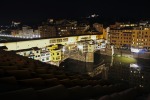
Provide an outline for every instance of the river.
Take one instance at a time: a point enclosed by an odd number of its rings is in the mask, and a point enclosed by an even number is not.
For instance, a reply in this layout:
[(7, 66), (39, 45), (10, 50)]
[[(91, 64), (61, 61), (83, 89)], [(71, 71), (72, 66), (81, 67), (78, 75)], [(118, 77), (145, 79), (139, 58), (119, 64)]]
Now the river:
[(108, 72), (107, 70), (108, 78), (108, 79), (116, 81), (120, 81), (120, 80), (128, 82), (131, 86), (132, 85), (140, 87), (150, 87), (150, 64), (148, 59), (136, 59), (135, 58), (136, 62), (132, 62), (132, 63), (123, 61), (119, 60), (121, 61), (116, 60), (114, 57), (103, 55), (100, 56), (104, 59), (106, 67), (108, 67)]
[[(105, 64), (106, 70), (103, 70), (105, 71), (98, 70), (102, 72), (98, 73), (101, 74), (100, 77), (100, 78), (104, 78), (110, 80), (112, 80), (114, 82), (120, 81), (124, 81), (130, 84), (131, 85), (140, 87), (144, 87), (149, 88), (150, 86), (150, 64), (148, 59), (139, 59), (130, 58), (131, 60), (135, 59), (133, 60), (135, 61), (123, 61), (127, 59), (122, 59), (118, 57), (119, 61), (114, 57), (110, 56), (104, 55), (101, 54), (99, 58), (103, 60), (100, 60), (104, 62), (102, 63)], [(92, 66), (95, 64), (91, 63), (87, 63), (79, 61), (73, 60), (66, 60), (65, 62), (66, 66), (65, 64), (64, 68), (67, 72), (68, 71), (74, 72), (82, 74), (88, 73), (93, 71), (95, 71), (93, 70), (97, 68)], [(104, 75), (105, 73), (105, 77), (103, 77)]]

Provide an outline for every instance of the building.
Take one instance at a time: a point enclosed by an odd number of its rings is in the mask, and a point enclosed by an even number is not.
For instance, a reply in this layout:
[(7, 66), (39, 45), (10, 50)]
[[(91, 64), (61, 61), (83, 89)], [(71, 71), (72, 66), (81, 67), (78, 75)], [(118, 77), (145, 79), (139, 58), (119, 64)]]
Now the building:
[(40, 36), (39, 31), (28, 26), (23, 26), (22, 29), (15, 29), (11, 30), (11, 35), (12, 37), (25, 38), (32, 38), (30, 39), (35, 38), (40, 38)]
[(59, 49), (55, 49), (51, 51), (51, 61), (56, 62), (57, 62), (61, 61), (61, 57), (62, 59), (61, 54), (61, 49), (57, 48)]
[(40, 49), (36, 47), (34, 47), (32, 48), (19, 50), (15, 50), (14, 52), (19, 55), (23, 56), (37, 60), (40, 60), (41, 56), (40, 57), (41, 53), (40, 55)]
[(41, 25), (43, 26), (39, 26), (38, 28), (41, 38), (55, 37), (56, 35), (56, 28), (54, 26), (48, 25)]
[(35, 60), (39, 60), (40, 62), (41, 58), (41, 52), (40, 48), (34, 47), (31, 49), (33, 49), (31, 54), (30, 52), (29, 58), (31, 58)]
[(111, 29), (110, 32), (110, 42), (113, 46), (114, 45), (115, 48), (125, 48), (130, 49), (132, 42), (132, 29)]
[(111, 25), (110, 26), (111, 29), (118, 29), (128, 27), (135, 27), (139, 25), (136, 23), (124, 22), (126, 23), (116, 22), (115, 24)]
[(147, 22), (144, 23), (144, 22), (140, 23), (139, 23), (137, 27), (137, 24), (121, 24), (117, 27), (113, 28), (110, 29), (110, 44), (114, 45), (115, 48), (123, 48), (130, 49), (131, 47), (135, 49), (143, 49), (150, 50), (150, 35), (149, 37), (150, 31), (150, 26), (149, 26), (150, 24)]
[(95, 23), (94, 22), (93, 26), (98, 32), (103, 33), (103, 24)]
[(44, 62), (49, 62), (50, 60), (50, 53), (46, 48), (46, 47), (42, 48), (41, 49), (41, 61)]
[(76, 41), (81, 41), (83, 37), (84, 38), (88, 38), (94, 40), (100, 39), (99, 38), (98, 39), (99, 35), (82, 35), (80, 36), (74, 36), (64, 37), (54, 38), (38, 39), (27, 40), (21, 41), (12, 41), (4, 42), (0, 43), (0, 46), (6, 46), (10, 52), (10, 50), (17, 50), (28, 49), (34, 47), (42, 48), (50, 45), (56, 44), (60, 44), (64, 45), (69, 44), (74, 44), (78, 42)]
[(60, 62), (61, 62), (63, 57), (63, 53), (61, 52), (63, 52), (62, 48), (63, 50), (63, 45), (58, 44), (56, 45), (51, 45), (46, 47), (47, 49), (48, 51), (49, 49), (50, 55), (50, 63), (55, 65), (59, 66)]
[(150, 28), (145, 27), (141, 26), (141, 27), (134, 28), (132, 36), (132, 46), (133, 48), (144, 49), (150, 50)]
[(78, 42), (77, 43), (78, 48), (77, 46), (78, 50), (79, 54), (80, 52), (80, 55), (84, 55), (85, 57), (85, 62), (93, 62), (94, 61), (94, 57), (95, 45), (93, 40), (84, 39)]

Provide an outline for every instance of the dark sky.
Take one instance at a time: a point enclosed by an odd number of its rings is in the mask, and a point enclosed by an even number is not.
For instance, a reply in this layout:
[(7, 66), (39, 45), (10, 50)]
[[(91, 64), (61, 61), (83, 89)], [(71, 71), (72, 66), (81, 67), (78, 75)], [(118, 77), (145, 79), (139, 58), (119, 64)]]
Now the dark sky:
[(127, 19), (146, 18), (150, 18), (150, 9), (149, 2), (145, 0), (99, 0), (39, 0), (3, 0), (5, 1), (0, 1), (0, 25), (2, 24), (9, 23), (13, 20), (26, 22), (27, 23), (35, 23), (48, 18), (71, 18), (82, 17), (87, 16), (94, 13), (99, 14), (99, 16), (103, 18), (116, 19)]

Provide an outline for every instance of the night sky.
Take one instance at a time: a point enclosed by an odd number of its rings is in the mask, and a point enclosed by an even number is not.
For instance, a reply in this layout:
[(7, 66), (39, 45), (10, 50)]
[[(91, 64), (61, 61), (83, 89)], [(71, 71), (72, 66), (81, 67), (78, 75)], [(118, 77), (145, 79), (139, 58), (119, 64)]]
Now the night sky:
[(99, 14), (100, 18), (117, 19), (128, 19), (130, 20), (135, 19), (150, 18), (150, 9), (149, 2), (145, 0), (98, 0), (48, 0), (39, 0), (41, 1), (35, 0), (6, 0), (4, 1), (0, 1), (0, 25), (9, 23), (13, 20), (18, 21), (22, 21), (26, 23), (38, 23), (42, 21), (42, 20), (46, 20), (48, 18), (78, 18), (87, 16), (91, 14)]

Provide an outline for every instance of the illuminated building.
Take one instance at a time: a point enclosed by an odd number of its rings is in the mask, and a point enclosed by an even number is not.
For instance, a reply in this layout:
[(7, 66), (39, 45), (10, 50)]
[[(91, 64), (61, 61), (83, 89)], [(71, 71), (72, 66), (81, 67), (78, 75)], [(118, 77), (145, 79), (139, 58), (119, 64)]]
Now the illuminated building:
[(38, 39), (27, 40), (21, 41), (11, 41), (13, 42), (9, 41), (11, 42), (7, 41), (9, 42), (0, 43), (0, 46), (5, 46), (9, 49), (7, 50), (15, 50), (28, 49), (34, 47), (42, 48), (50, 45), (57, 44), (63, 44), (61, 45), (70, 44), (74, 44), (78, 42), (76, 41), (81, 41), (82, 38), (88, 38), (94, 40), (101, 39), (97, 37), (99, 37), (99, 35), (82, 35), (80, 36), (74, 36), (64, 37), (54, 38)]
[(142, 26), (140, 27), (134, 28), (132, 36), (132, 46), (133, 48), (144, 49), (150, 50), (150, 28), (147, 28)]
[(95, 45), (93, 40), (84, 39), (82, 40), (78, 42), (77, 41), (78, 51), (82, 54), (80, 55), (85, 55), (85, 62), (93, 62), (94, 61), (94, 57), (93, 53), (95, 50)]
[(43, 26), (39, 26), (38, 28), (41, 38), (54, 37), (56, 36), (56, 28), (54, 26), (46, 25), (41, 25)]
[(130, 49), (131, 47), (137, 49), (145, 49), (149, 50), (150, 48), (150, 28), (149, 23), (142, 24), (144, 23), (139, 23), (138, 27), (137, 24), (125, 24), (121, 25), (120, 23), (119, 27), (111, 28), (110, 31), (110, 43), (114, 45), (116, 49), (117, 48), (126, 48)]
[(98, 32), (102, 33), (103, 31), (103, 24), (95, 23), (94, 22), (93, 26)]
[(44, 62), (49, 62), (50, 60), (50, 52), (44, 47), (45, 48), (41, 48), (41, 61)]
[(121, 29), (117, 30), (119, 29), (113, 29), (111, 30), (110, 31), (110, 43), (114, 45), (115, 48), (130, 48), (131, 47), (132, 39), (132, 30), (128, 30), (124, 29), (123, 30)]
[(15, 53), (20, 55), (23, 56), (36, 60), (40, 60), (41, 56), (41, 53), (39, 48), (35, 47), (32, 48), (19, 50), (14, 51)]
[(12, 37), (25, 38), (39, 38), (40, 36), (39, 31), (31, 28), (32, 27), (27, 26), (23, 26), (22, 29), (17, 29), (11, 30), (11, 35)]
[(49, 49), (50, 55), (50, 61), (57, 62), (61, 61), (62, 52), (61, 54), (63, 45), (51, 45), (46, 47), (47, 49), (48, 51)]

